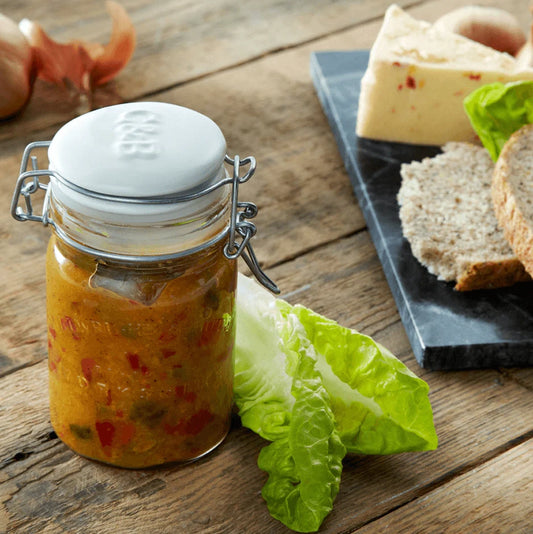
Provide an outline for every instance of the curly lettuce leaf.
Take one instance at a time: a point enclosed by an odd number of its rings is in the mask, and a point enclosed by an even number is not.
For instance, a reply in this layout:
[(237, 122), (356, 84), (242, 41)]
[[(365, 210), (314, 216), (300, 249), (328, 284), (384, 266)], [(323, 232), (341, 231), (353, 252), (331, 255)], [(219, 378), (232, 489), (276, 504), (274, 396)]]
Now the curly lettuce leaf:
[(386, 349), (367, 336), (342, 326), (302, 306), (297, 305), (291, 308), (304, 327), (307, 335), (318, 356), (317, 367), (322, 376), (324, 385), (330, 396), (338, 430), (349, 452), (363, 454), (388, 454), (412, 451), (431, 450), (437, 448), (437, 437), (433, 423), (432, 411), (428, 396), (429, 386)]
[(385, 454), (437, 448), (437, 441), (428, 394), (428, 386), (387, 350), (368, 337), (346, 328), (302, 306), (293, 306), (275, 297), (251, 279), (239, 275), (237, 296), (234, 394), (242, 424), (273, 443), (260, 452), (259, 466), (270, 474), (262, 492), (272, 515), (294, 530), (305, 532), (315, 531), (330, 510), (338, 490), (345, 451), (368, 454)]
[(278, 332), (282, 327), (280, 322), (282, 318), (277, 309), (275, 297), (250, 279), (239, 274), (236, 316), (236, 344), (234, 352), (234, 398), (243, 425), (252, 430), (269, 441), (287, 436), (290, 422), (290, 416), (295, 400), (291, 393), (292, 383), (292, 370), (295, 366), (296, 354), (283, 350)]
[(318, 530), (323, 520), (330, 512), (339, 489), (343, 461), (346, 451), (336, 430), (334, 417), (330, 407), (327, 393), (322, 385), (320, 376), (315, 367), (315, 361), (306, 348), (302, 348), (292, 387), (292, 393), (296, 400), (292, 409), (290, 429), (287, 436), (276, 440), (261, 450), (258, 460), (259, 468), (269, 473), (269, 478), (261, 492), (271, 514), (290, 528), (299, 532), (314, 532)]
[[(338, 430), (349, 452), (365, 454), (383, 454), (436, 449), (437, 442), (427, 385), (386, 349), (367, 336), (342, 326), (300, 305), (293, 306), (275, 297), (251, 279), (239, 275), (237, 302), (237, 317), (235, 357), (235, 399), (243, 425), (269, 440), (286, 436), (290, 427), (290, 416), (295, 400), (291, 390), (295, 367), (298, 361), (298, 346), (312, 346), (317, 368), (329, 397)], [(293, 323), (299, 324), (302, 328), (294, 328)]]
[(513, 133), (525, 125), (533, 122), (533, 81), (519, 81), (505, 84), (498, 82), (482, 86), (468, 95), (464, 101), (464, 108), (474, 129), (493, 160), (496, 161), (505, 143)]

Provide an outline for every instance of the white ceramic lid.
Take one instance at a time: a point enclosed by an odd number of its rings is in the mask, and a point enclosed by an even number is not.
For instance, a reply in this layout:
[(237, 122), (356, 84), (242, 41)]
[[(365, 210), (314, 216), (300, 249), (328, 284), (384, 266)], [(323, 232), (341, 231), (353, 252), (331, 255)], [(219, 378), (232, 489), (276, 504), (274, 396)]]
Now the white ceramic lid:
[(140, 102), (112, 106), (89, 112), (67, 123), (55, 135), (49, 148), (50, 167), (75, 184), (90, 190), (105, 194), (136, 197), (169, 195), (193, 189), (218, 175), (226, 152), (225, 139), (219, 127), (209, 118), (190, 109), (166, 103), (150, 102)]
[[(93, 111), (76, 118), (65, 125), (56, 133), (48, 149), (49, 167), (71, 183), (92, 192), (119, 197), (163, 197), (187, 194), (204, 188), (226, 177), (224, 159), (226, 152), (226, 142), (220, 129), (211, 119), (190, 109), (166, 103), (152, 102), (139, 102), (112, 106)], [(104, 247), (108, 248), (126, 240), (135, 241), (141, 239), (139, 228), (152, 240), (154, 231), (152, 227), (170, 223), (178, 227), (195, 220), (191, 226), (203, 226), (216, 215), (217, 206), (227, 198), (228, 189), (224, 187), (190, 201), (159, 204), (127, 202), (120, 198), (102, 199), (78, 192), (52, 176), (52, 198), (67, 214), (72, 213), (78, 221), (93, 221), (96, 226), (111, 225), (114, 238)], [(135, 231), (130, 230), (127, 226), (135, 226)], [(97, 232), (109, 234), (107, 229)], [(63, 221), (67, 223), (67, 217), (64, 213)], [(92, 244), (103, 247), (102, 242)]]

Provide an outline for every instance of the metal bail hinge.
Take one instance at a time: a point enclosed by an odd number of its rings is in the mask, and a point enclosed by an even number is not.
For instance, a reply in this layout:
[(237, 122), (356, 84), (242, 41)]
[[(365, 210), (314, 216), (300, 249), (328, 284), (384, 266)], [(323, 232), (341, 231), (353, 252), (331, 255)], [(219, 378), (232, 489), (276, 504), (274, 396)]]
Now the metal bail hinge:
[[(21, 163), (20, 172), (15, 189), (11, 205), (11, 213), (14, 218), (19, 221), (33, 221), (40, 222), (44, 225), (53, 224), (49, 217), (50, 191), (49, 184), (41, 182), (39, 178), (43, 176), (49, 177), (55, 174), (53, 171), (38, 169), (37, 157), (30, 154), (36, 148), (49, 147), (50, 141), (30, 143), (25, 149)], [(34, 213), (31, 196), (38, 192), (40, 190), (45, 192), (41, 215)], [(22, 198), (24, 201), (25, 209), (19, 205)], [(31, 170), (28, 170), (28, 164), (31, 159)]]
[[(252, 157), (247, 157), (241, 160), (237, 154), (232, 160), (229, 156), (225, 156), (225, 161), (229, 164), (233, 166), (233, 181), (231, 215), (228, 243), (224, 246), (224, 254), (229, 259), (235, 259), (241, 256), (259, 282), (275, 294), (279, 294), (280, 290), (277, 286), (262, 270), (259, 264), (250, 242), (251, 238), (256, 234), (256, 226), (248, 220), (255, 217), (258, 211), (257, 206), (250, 202), (238, 202), (238, 188), (240, 184), (244, 183), (254, 174), (256, 167), (256, 160)], [(239, 167), (249, 165), (249, 169), (243, 176), (239, 176)], [(237, 234), (242, 238), (239, 243), (236, 238)]]

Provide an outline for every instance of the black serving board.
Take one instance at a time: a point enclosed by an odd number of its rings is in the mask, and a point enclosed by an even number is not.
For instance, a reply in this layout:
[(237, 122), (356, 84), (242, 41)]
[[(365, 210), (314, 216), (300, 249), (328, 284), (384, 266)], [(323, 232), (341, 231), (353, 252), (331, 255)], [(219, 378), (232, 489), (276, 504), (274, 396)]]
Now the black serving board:
[(531, 366), (533, 362), (533, 282), (523, 283), (510, 288), (462, 293), (455, 291), (452, 283), (440, 282), (413, 258), (408, 241), (403, 238), (396, 196), (401, 183), (400, 164), (440, 153), (439, 148), (368, 140), (356, 137), (355, 128), (360, 82), (368, 61), (368, 50), (313, 53), (311, 57), (311, 73), (316, 91), (329, 122), (392, 292), (416, 358), (421, 367), (433, 370), (442, 370), (497, 367)]

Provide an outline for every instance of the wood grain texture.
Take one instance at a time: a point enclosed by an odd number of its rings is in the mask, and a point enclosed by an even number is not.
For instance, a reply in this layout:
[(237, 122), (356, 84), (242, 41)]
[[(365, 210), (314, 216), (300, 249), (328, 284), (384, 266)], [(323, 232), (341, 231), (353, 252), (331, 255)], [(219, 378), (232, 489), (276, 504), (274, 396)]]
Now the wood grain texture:
[[(138, 46), (132, 62), (113, 83), (97, 90), (96, 107), (128, 100), (160, 100), (195, 108), (213, 118), (226, 134), (229, 154), (254, 155), (258, 161), (258, 173), (242, 190), (242, 199), (256, 202), (260, 209), (254, 248), (268, 272), (280, 285), (284, 297), (370, 335), (392, 351), (429, 384), (439, 442), (437, 451), (382, 457), (350, 456), (345, 460), (341, 488), (333, 511), (320, 530), (325, 533), (475, 532), (530, 533), (527, 517), (532, 515), (531, 460), (533, 432), (533, 368), (440, 373), (418, 369), (330, 131), (315, 94), (308, 70), (311, 51), (369, 48), (381, 24), (381, 16), (390, 2), (382, 0), (291, 1), (254, 0), (240, 4), (223, 0), (190, 2), (186, 0), (123, 0), (137, 28)], [(237, 416), (227, 440), (213, 454), (193, 464), (138, 471), (121, 470), (80, 458), (65, 447), (53, 433), (48, 417), (44, 281), (44, 253), (50, 230), (35, 224), (13, 222), (7, 210), (24, 146), (31, 141), (51, 138), (59, 126), (88, 108), (84, 99), (39, 82), (29, 106), (16, 120), (0, 123), (0, 237), (3, 245), (0, 266), (0, 534), (62, 533), (113, 534), (189, 533), (230, 534), (288, 533), (287, 529), (270, 517), (260, 492), (266, 477), (257, 467), (257, 455), (266, 442), (240, 426)], [(0, 11), (18, 20), (24, 16), (39, 21), (58, 41), (78, 38), (106, 42), (110, 28), (103, 1), (45, 2), (0, 0)], [(431, 21), (469, 0), (398, 1), (417, 17)], [(526, 31), (530, 20), (528, 0), (508, 0), (503, 7), (518, 15)]]
[(443, 485), (426, 496), (419, 498), (398, 510), (355, 531), (359, 534), (368, 534), (378, 532), (405, 532), (420, 534), (439, 532), (445, 532), (450, 534), (470, 532), (511, 533), (530, 533), (533, 527), (533, 439), (529, 440), (508, 450), (501, 455)]
[[(3, 497), (3, 512), (14, 532), (75, 532), (83, 525), (86, 532), (111, 533), (119, 521), (124, 533), (135, 525), (139, 532), (148, 532), (150, 528), (164, 533), (179, 532), (254, 533), (287, 531), (269, 517), (259, 493), (265, 477), (256, 467), (256, 457), (264, 442), (236, 424), (224, 445), (208, 458), (194, 464), (139, 472), (119, 470), (82, 459), (72, 453), (52, 435), (47, 413), (46, 366), (44, 361), (0, 379), (0, 389), (5, 396), (0, 419), (2, 442), (0, 493)], [(514, 443), (531, 439), (533, 396), (526, 388), (496, 370), (462, 373), (418, 373), (429, 382), (440, 444), (437, 451), (382, 457), (352, 456), (346, 459), (340, 491), (334, 510), (324, 523), (323, 532), (340, 532), (357, 527), (431, 492), (439, 484), (471, 470), (504, 452)], [(406, 349), (405, 335), (398, 336), (396, 313), (372, 245), (366, 233), (360, 233), (273, 268), (272, 273), (286, 290), (288, 300), (305, 304), (317, 310), (331, 309), (333, 295), (344, 294), (337, 318), (349, 326), (368, 325), (378, 341), (385, 343), (389, 330), (396, 334), (391, 350)], [(382, 301), (374, 319), (369, 323), (367, 295), (374, 293), (374, 301)], [(409, 353), (404, 359), (413, 369), (416, 364)]]
[[(186, 0), (168, 0), (152, 3), (141, 0), (122, 0), (122, 4), (131, 18), (137, 32), (137, 47), (131, 62), (115, 81), (96, 91), (94, 106), (99, 107), (125, 101), (150, 98), (163, 90), (211, 75), (215, 72), (234, 68), (267, 55), (278, 53), (310, 43), (316, 44), (315, 49), (321, 49), (321, 41), (332, 36), (343, 36), (342, 48), (370, 47), (381, 23), (381, 16), (390, 2), (383, 0), (340, 0), (299, 2), (268, 0), (251, 0), (241, 5), (227, 0), (190, 2)], [(16, 21), (26, 17), (38, 22), (59, 42), (81, 39), (105, 44), (109, 39), (111, 24), (103, 2), (77, 1), (66, 10), (63, 2), (55, 1), (43, 3), (31, 2), (15, 3), (4, 0), (0, 3), (0, 11)], [(38, 82), (29, 105), (21, 116), (7, 128), (0, 124), (0, 139), (39, 130), (65, 122), (88, 109), (86, 100), (78, 95)], [(442, 1), (417, 2), (413, 0), (397, 0), (396, 4), (405, 7), (417, 17), (431, 21), (455, 7), (468, 4), (468, 0), (451, 0), (444, 5)], [(518, 16), (526, 32), (530, 19), (527, 0), (507, 0), (505, 8)], [(496, 0), (483, 0), (477, 4), (499, 6)], [(371, 24), (371, 34), (362, 27), (366, 22)]]
[[(365, 0), (352, 1), (342, 0), (297, 2), (269, 0), (251, 0), (241, 4), (226, 0), (210, 1), (166, 0), (154, 3), (141, 0), (122, 0), (122, 4), (131, 18), (137, 32), (137, 47), (133, 58), (125, 71), (113, 82), (96, 93), (94, 105), (98, 107), (131, 100), (146, 98), (168, 88), (252, 61), (265, 55), (298, 45), (381, 16), (389, 2)], [(65, 42), (75, 39), (104, 43), (108, 42), (111, 24), (103, 2), (77, 1), (66, 10), (63, 2), (54, 1), (41, 4), (34, 2), (16, 4), (4, 0), (0, 5), (0, 11), (18, 22), (25, 17), (37, 21), (58, 41)], [(25, 132), (43, 129), (50, 125), (64, 122), (87, 109), (87, 102), (74, 94), (39, 83), (26, 110), (9, 129), (0, 127), (0, 139)], [(414, 1), (399, 0), (398, 4), (408, 6)]]

